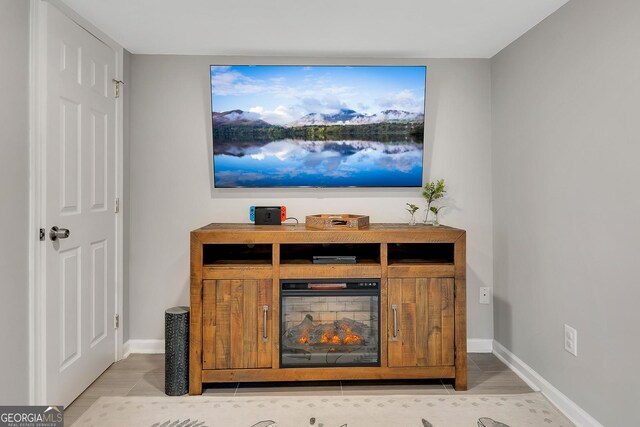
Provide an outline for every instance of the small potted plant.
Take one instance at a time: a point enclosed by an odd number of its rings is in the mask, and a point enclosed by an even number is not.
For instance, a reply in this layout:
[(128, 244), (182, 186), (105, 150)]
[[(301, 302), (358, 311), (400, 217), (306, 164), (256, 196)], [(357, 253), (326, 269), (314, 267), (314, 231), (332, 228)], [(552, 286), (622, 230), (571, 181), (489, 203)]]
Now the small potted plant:
[(409, 220), (409, 225), (416, 225), (415, 214), (419, 209), (415, 204), (407, 203), (405, 204), (409, 207), (405, 208), (411, 215), (410, 222)]
[(430, 209), (431, 212), (433, 212), (435, 218), (434, 219), (432, 222), (432, 225), (435, 226), (439, 226), (438, 216), (439, 212), (446, 206), (435, 207), (437, 206), (431, 206)]
[(444, 179), (440, 179), (434, 182), (428, 182), (424, 185), (422, 194), (427, 202), (427, 206), (424, 221), (425, 224), (428, 223), (429, 212), (433, 212), (431, 205), (433, 202), (444, 197), (447, 191)]

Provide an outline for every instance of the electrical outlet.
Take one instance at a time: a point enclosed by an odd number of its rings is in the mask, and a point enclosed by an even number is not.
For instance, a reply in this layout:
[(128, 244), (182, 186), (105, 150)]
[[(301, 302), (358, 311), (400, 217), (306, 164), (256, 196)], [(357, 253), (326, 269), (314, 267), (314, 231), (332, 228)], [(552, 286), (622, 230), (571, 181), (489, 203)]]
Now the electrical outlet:
[(572, 354), (577, 357), (577, 330), (566, 324), (564, 326), (564, 347), (566, 351)]
[(488, 287), (480, 287), (479, 303), (482, 304), (490, 304), (490, 288)]

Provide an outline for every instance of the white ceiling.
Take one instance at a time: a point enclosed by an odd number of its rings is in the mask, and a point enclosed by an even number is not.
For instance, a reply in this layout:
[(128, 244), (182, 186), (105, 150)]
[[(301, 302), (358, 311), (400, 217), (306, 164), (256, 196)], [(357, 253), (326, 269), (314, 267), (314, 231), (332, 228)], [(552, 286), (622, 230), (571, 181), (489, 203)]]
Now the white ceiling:
[(62, 0), (68, 5), (130, 51), (137, 54), (192, 54), (270, 56), (392, 57), (419, 58), (451, 57), (490, 58), (568, 1), (561, 0), (322, 0), (315, 2), (309, 0)]

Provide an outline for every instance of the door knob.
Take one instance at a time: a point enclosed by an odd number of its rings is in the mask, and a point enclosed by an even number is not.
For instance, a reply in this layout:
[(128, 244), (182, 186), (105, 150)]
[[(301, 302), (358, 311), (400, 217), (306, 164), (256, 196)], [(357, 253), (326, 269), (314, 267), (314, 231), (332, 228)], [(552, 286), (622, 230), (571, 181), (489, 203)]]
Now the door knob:
[(53, 226), (50, 231), (49, 236), (52, 241), (55, 241), (59, 239), (65, 239), (69, 237), (71, 232), (67, 229), (61, 228), (56, 227), (58, 226)]

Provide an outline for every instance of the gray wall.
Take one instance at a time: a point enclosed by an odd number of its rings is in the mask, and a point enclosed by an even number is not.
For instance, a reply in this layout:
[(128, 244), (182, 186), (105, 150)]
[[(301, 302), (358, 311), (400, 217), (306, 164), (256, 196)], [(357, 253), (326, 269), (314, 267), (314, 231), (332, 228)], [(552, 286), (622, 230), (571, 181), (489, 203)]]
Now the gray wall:
[[(360, 189), (212, 190), (212, 155), (210, 109), (209, 65), (231, 63), (318, 63), (322, 61), (296, 58), (228, 58), (200, 56), (166, 56), (132, 55), (131, 83), (130, 248), (130, 339), (163, 339), (163, 309), (188, 302), (189, 256), (189, 231), (212, 222), (248, 222), (249, 205), (286, 205), (288, 214), (303, 220), (305, 215), (326, 212), (367, 213), (373, 222), (403, 222), (409, 219), (404, 209), (406, 201), (425, 205), (418, 189)], [(444, 177), (449, 184), (451, 198), (442, 219), (445, 224), (466, 228), (468, 232), (469, 338), (493, 338), (492, 306), (478, 304), (478, 286), (492, 286), (492, 251), (490, 60), (384, 60), (370, 61), (351, 59), (348, 63), (427, 64), (426, 147), (426, 178)], [(345, 63), (345, 59), (338, 60), (324, 59), (322, 63)]]
[(0, 105), (0, 151), (2, 155), (2, 165), (0, 169), (0, 223), (3, 227), (3, 243), (0, 249), (0, 288), (2, 292), (0, 300), (0, 341), (4, 348), (0, 353), (0, 405), (28, 403), (28, 247), (29, 189), (28, 91), (29, 75), (29, 2), (22, 0), (1, 0), (0, 5), (0, 94), (2, 98)]
[[(637, 362), (640, 351), (637, 328), (640, 323), (640, 281), (636, 270), (640, 257), (639, 194), (640, 172), (640, 3), (636, 0), (573, 0), (492, 59), (494, 263), (495, 287), (495, 338), (605, 426), (640, 426), (640, 375)], [(578, 330), (578, 358), (563, 350), (563, 325), (567, 323)]]

